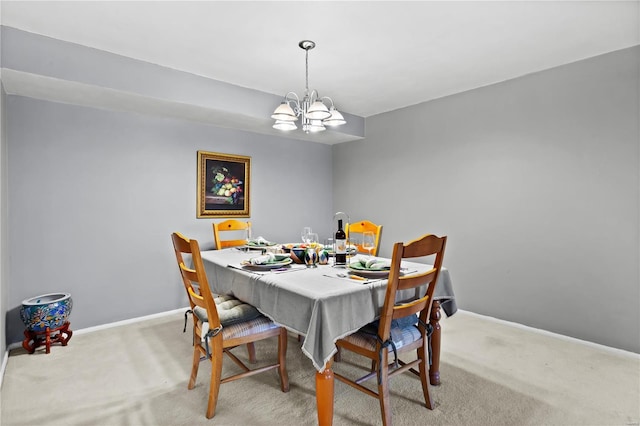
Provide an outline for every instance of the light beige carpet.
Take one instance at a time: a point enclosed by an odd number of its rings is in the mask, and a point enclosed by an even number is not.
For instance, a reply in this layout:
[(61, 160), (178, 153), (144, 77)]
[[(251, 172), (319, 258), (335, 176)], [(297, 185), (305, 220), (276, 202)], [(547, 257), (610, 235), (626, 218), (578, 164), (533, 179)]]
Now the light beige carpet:
[[(276, 372), (270, 372), (222, 385), (216, 415), (211, 421), (205, 418), (210, 363), (202, 361), (196, 389), (186, 390), (191, 360), (190, 331), (182, 333), (183, 315), (174, 313), (167, 316), (94, 332), (74, 335), (66, 348), (55, 344), (48, 355), (41, 349), (31, 356), (21, 349), (13, 350), (9, 358), (0, 395), (1, 425), (312, 425), (317, 423), (314, 384), (314, 372), (311, 362), (301, 353), (296, 337), (290, 336), (287, 358), (291, 389), (289, 393), (280, 393)], [(413, 374), (404, 374), (391, 380), (394, 425), (637, 425), (640, 421), (640, 359), (637, 355), (609, 350), (497, 322), (465, 312), (443, 320), (442, 386), (430, 388), (436, 407), (432, 412), (423, 406), (419, 381)], [(381, 424), (377, 400), (336, 381), (334, 425), (366, 425)], [(346, 352), (334, 370), (359, 372), (358, 358)], [(259, 361), (275, 358), (276, 345), (274, 340), (257, 345)], [(246, 349), (238, 348), (235, 352), (246, 359)], [(234, 365), (225, 359), (225, 368), (236, 369)]]

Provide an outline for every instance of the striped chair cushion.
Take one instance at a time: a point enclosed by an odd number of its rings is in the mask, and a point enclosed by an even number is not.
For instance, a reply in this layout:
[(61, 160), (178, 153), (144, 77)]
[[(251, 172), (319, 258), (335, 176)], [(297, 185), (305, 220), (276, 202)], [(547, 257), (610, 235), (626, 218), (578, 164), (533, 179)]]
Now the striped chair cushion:
[[(391, 333), (392, 339), (397, 349), (421, 339), (421, 334), (416, 325), (407, 325), (405, 326), (393, 326), (391, 329)], [(376, 351), (377, 335), (368, 331), (363, 331), (364, 328), (342, 339), (346, 341), (371, 351)], [(377, 333), (377, 327), (375, 331)]]
[(222, 330), (223, 340), (226, 340), (234, 338), (242, 337), (258, 333), (272, 329), (279, 328), (279, 326), (266, 317), (260, 315), (260, 317), (241, 323), (233, 324), (229, 326), (224, 326)]
[[(214, 301), (216, 305), (221, 323), (224, 327), (253, 320), (262, 317), (259, 311), (254, 306), (245, 303), (231, 296), (223, 295), (214, 295)], [(201, 322), (208, 322), (206, 309), (199, 307), (195, 307), (194, 313)]]

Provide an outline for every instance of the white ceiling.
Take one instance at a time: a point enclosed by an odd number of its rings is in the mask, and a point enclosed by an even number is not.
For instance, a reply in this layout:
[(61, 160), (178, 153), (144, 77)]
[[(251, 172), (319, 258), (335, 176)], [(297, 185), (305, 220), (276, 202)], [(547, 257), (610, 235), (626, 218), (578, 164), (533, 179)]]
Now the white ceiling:
[(141, 1), (66, 1), (4, 1), (0, 3), (1, 24), (262, 91), (282, 95), (289, 91), (304, 92), (304, 52), (297, 46), (301, 39), (313, 39), (318, 45), (309, 55), (309, 84), (324, 96), (331, 96), (340, 110), (365, 117), (516, 77), (612, 51), (640, 44), (639, 1), (509, 1), (502, 2), (414, 1), (410, 2), (384, 1), (298, 1), (294, 2), (244, 1)]

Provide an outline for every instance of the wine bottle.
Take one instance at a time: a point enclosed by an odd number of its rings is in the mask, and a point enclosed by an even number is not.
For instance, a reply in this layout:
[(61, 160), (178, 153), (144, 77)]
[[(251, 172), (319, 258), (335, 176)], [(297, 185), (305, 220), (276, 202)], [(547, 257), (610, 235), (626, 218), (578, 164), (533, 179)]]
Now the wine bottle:
[(343, 223), (340, 218), (338, 221), (338, 229), (335, 235), (335, 265), (346, 265), (346, 255), (347, 251), (346, 242), (346, 235), (343, 229)]

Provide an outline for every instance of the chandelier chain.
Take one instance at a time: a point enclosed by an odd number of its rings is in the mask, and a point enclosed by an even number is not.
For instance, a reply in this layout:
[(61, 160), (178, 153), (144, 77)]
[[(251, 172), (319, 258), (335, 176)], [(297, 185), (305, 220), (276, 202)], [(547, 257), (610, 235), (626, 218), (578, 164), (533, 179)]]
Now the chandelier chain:
[(308, 74), (308, 57), (309, 49), (305, 49), (305, 94), (308, 95), (309, 93)]

